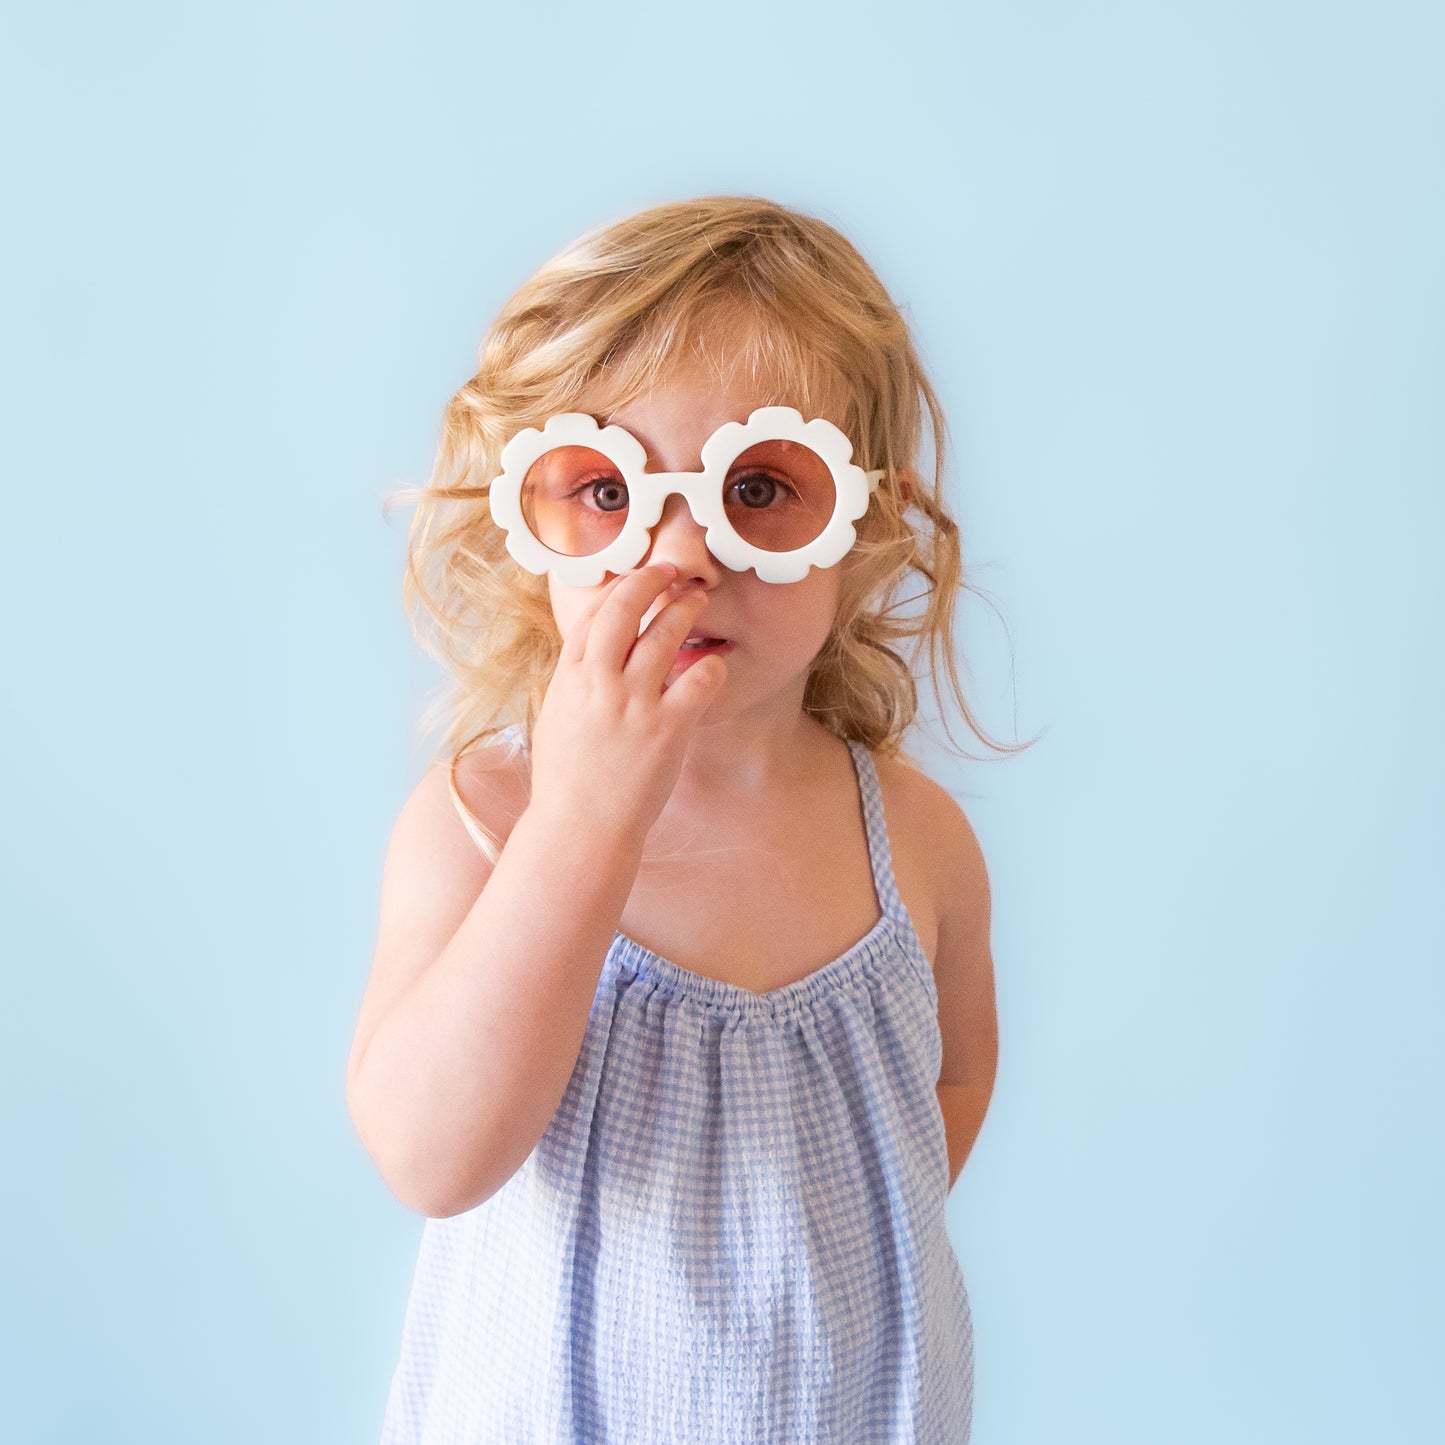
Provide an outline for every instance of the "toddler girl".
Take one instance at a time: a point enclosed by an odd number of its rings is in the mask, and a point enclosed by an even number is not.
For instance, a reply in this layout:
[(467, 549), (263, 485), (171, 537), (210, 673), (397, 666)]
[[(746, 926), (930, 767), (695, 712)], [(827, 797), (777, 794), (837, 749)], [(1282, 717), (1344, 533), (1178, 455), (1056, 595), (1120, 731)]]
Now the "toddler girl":
[[(898, 310), (855, 248), (821, 221), (757, 199), (715, 198), (655, 208), (584, 238), (547, 265), (507, 304), (483, 343), (477, 371), (449, 403), (436, 468), (413, 525), (407, 585), (455, 679), (442, 755), (401, 810), (384, 868), (377, 950), (347, 1071), (348, 1102), (360, 1137), (398, 1199), (427, 1216), (384, 1421), (383, 1445), (950, 1443), (969, 1438), (973, 1333), (966, 1289), (945, 1228), (944, 1202), (983, 1121), (997, 1053), (986, 868), (959, 806), (899, 753), (918, 704), (913, 669), (925, 652), (979, 738), (958, 683), (950, 628), (962, 576), (958, 540), (937, 485), (915, 471), (926, 412), (941, 463), (943, 419)], [(925, 584), (911, 599), (899, 587), (910, 571)]]

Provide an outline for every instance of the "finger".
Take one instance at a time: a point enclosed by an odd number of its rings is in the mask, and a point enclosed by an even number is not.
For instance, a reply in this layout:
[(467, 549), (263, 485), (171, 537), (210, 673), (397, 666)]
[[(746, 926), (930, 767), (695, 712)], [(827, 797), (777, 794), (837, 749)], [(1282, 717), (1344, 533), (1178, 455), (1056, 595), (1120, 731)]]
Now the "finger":
[(619, 585), (631, 573), (621, 573), (610, 576), (598, 589), (595, 595), (589, 599), (575, 618), (563, 645), (562, 655), (570, 661), (580, 662), (585, 653), (587, 637), (596, 614)]
[(626, 676), (660, 689), (677, 658), (679, 648), (701, 613), (705, 611), (708, 595), (702, 588), (691, 588), (662, 608), (633, 645), (624, 669)]
[(584, 659), (607, 670), (621, 670), (633, 645), (638, 639), (642, 616), (653, 601), (676, 580), (677, 569), (668, 562), (650, 565), (623, 577), (607, 597), (603, 598), (589, 622), (584, 644)]
[(721, 690), (726, 681), (728, 666), (725, 657), (714, 654), (702, 658), (692, 664), (664, 690), (660, 705), (684, 726), (694, 724)]

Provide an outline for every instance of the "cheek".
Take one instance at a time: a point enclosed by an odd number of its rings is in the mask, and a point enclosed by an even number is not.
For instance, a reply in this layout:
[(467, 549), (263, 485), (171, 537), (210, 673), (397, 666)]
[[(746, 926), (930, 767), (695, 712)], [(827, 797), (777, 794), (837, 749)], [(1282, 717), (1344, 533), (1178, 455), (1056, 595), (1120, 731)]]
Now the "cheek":
[(827, 603), (828, 629), (830, 637), (835, 632), (840, 617), (846, 609), (851, 612), (856, 607), (862, 592), (868, 584), (868, 577), (859, 575), (857, 568), (849, 568), (848, 564), (856, 560), (851, 556), (844, 559), (843, 563), (833, 569)]
[(769, 607), (765, 598), (760, 613), (760, 620), (765, 628), (777, 629), (788, 637), (788, 650), (810, 659), (825, 645), (832, 633), (840, 598), (837, 579), (828, 573), (812, 572), (807, 579), (778, 590), (792, 592), (785, 598), (774, 597), (773, 606)]
[(814, 660), (834, 639), (839, 615), (841, 598), (839, 589), (835, 584), (829, 591), (819, 610), (818, 629), (815, 636)]
[(579, 616), (596, 589), (573, 588), (562, 585), (548, 577), (548, 597), (554, 621), (563, 640), (569, 637)]
[(818, 585), (813, 601), (812, 611), (819, 636), (825, 639), (831, 634), (838, 613), (841, 597), (840, 578), (835, 567), (822, 574), (814, 574)]

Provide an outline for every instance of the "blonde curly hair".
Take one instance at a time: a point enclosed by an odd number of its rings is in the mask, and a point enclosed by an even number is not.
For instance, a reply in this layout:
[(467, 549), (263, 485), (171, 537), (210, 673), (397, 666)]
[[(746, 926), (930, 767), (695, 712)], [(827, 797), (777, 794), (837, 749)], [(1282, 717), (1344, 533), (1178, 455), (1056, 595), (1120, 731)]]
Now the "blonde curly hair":
[[(906, 322), (872, 269), (839, 231), (820, 220), (757, 197), (712, 197), (657, 206), (587, 234), (542, 267), (505, 305), (482, 342), (476, 372), (448, 402), (430, 483), (394, 493), (390, 501), (416, 500), (403, 593), (413, 632), (423, 650), (443, 663), (452, 679), (424, 714), (422, 729), (442, 728), (436, 757), (452, 759), (513, 724), (530, 734), (561, 649), (544, 578), (524, 571), (508, 553), (487, 501), (503, 445), (518, 431), (567, 410), (604, 414), (640, 396), (680, 361), (747, 367), (778, 402), (817, 416), (825, 409), (853, 441), (855, 463), (886, 475), (856, 527), (857, 543), (840, 563), (840, 606), (829, 638), (813, 663), (803, 708), (833, 735), (896, 756), (919, 707), (914, 667), (925, 650), (948, 741), (944, 684), (975, 736), (999, 753), (1029, 747), (996, 743), (978, 726), (960, 684), (954, 656), (954, 608), (964, 582), (959, 533), (942, 500), (945, 424), (939, 401), (919, 362)], [(917, 472), (926, 416), (932, 441), (933, 479)], [(914, 596), (899, 595), (910, 572), (926, 585)]]

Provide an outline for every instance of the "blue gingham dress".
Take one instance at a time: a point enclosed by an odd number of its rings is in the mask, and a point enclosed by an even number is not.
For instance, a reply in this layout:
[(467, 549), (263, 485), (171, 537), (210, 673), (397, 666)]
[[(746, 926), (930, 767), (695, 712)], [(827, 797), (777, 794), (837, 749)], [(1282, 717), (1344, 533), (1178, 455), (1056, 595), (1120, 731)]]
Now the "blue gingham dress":
[(974, 1338), (968, 1294), (944, 1224), (949, 1164), (936, 1089), (942, 1054), (932, 971), (895, 886), (876, 770), (867, 748), (851, 742), (881, 916), (867, 936), (829, 965), (765, 994), (691, 973), (618, 932), (602, 967), (578, 1059), (558, 1110), (525, 1164), (490, 1198), (466, 1213), (425, 1222), (380, 1445), (921, 1445), (959, 1445), (970, 1437)]

